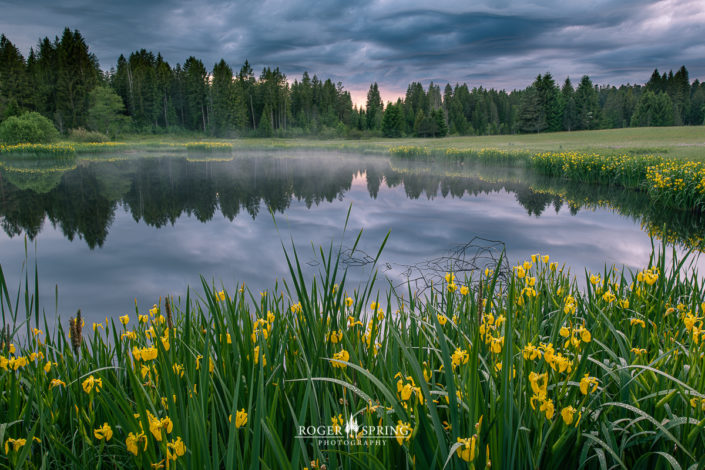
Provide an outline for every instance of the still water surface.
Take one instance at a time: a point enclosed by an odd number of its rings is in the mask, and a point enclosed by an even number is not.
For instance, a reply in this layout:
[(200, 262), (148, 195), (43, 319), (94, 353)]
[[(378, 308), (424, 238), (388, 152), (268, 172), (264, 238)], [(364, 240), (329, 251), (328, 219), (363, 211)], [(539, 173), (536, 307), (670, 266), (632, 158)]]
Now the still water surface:
[[(0, 171), (0, 264), (14, 292), (23, 278), (22, 264), (38, 262), (41, 305), (49, 317), (69, 318), (79, 307), (89, 322), (134, 311), (134, 300), (144, 310), (164, 295), (184, 296), (189, 285), (197, 294), (202, 292), (200, 277), (231, 290), (244, 281), (255, 294), (289, 275), (282, 248), (295, 244), (308, 275), (317, 272), (318, 246), (351, 247), (360, 229), (364, 229), (356, 262), (366, 253), (373, 257), (389, 231), (389, 239), (380, 259), (379, 271), (395, 285), (403, 282), (410, 267), (444, 255), (478, 237), (505, 243), (509, 261), (515, 263), (540, 252), (582, 274), (583, 268), (601, 272), (605, 264), (634, 269), (644, 267), (651, 251), (650, 229), (683, 243), (698, 244), (705, 227), (702, 217), (654, 209), (642, 194), (601, 187), (586, 187), (533, 176), (518, 168), (476, 167), (454, 163), (434, 165), (391, 158), (329, 153), (267, 153), (228, 156), (117, 156), (59, 162), (4, 164)], [(353, 285), (369, 276), (370, 265), (350, 267), (349, 277)], [(347, 232), (342, 231), (350, 208)], [(490, 242), (474, 240), (477, 244), (490, 246)], [(30, 256), (25, 259), (25, 238)], [(58, 285), (58, 308), (54, 303)]]

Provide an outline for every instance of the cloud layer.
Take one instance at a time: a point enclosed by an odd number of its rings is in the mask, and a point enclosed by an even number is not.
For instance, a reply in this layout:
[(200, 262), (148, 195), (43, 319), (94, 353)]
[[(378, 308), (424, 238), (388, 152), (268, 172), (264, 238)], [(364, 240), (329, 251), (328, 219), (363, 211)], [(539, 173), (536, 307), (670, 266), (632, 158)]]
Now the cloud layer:
[(299, 77), (304, 70), (342, 82), (360, 102), (370, 82), (379, 82), (387, 100), (404, 91), (410, 81), (446, 83), (465, 82), (472, 86), (512, 89), (525, 87), (540, 73), (551, 71), (558, 80), (589, 74), (597, 84), (644, 83), (655, 66), (664, 71), (686, 65), (693, 78), (705, 78), (705, 3), (699, 0), (624, 1), (594, 0), (589, 2), (485, 0), (472, 2), (439, 0), (433, 2), (377, 0), (349, 1), (278, 0), (229, 2), (209, 0), (170, 2), (119, 2), (79, 0), (56, 2), (31, 0), (20, 4), (0, 0), (0, 30), (25, 52), (41, 37), (59, 35), (65, 26), (82, 31), (105, 70), (114, 65), (118, 56), (140, 48), (161, 52), (172, 65), (194, 55), (210, 67), (222, 57), (237, 69), (247, 58), (257, 72), (264, 66), (278, 66), (291, 78)]

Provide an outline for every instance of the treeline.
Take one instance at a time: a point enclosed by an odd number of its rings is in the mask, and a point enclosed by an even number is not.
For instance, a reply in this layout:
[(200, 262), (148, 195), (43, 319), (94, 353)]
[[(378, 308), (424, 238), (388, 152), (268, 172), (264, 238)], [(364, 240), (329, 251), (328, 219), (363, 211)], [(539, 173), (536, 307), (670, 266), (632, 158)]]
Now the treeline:
[(583, 76), (576, 89), (567, 77), (562, 87), (558, 87), (550, 73), (538, 76), (531, 86), (522, 92), (518, 110), (518, 130), (524, 132), (561, 131), (647, 126), (702, 125), (705, 119), (705, 83), (700, 83), (697, 79), (691, 84), (686, 67), (682, 66), (675, 74), (671, 71), (662, 75), (655, 69), (646, 85), (600, 86), (595, 86), (588, 76)]
[(597, 86), (585, 75), (575, 87), (568, 77), (560, 87), (549, 73), (539, 75), (527, 89), (508, 92), (461, 84), (440, 86), (432, 83), (426, 88), (420, 83), (410, 83), (404, 97), (384, 106), (377, 83), (370, 85), (365, 107), (358, 108), (340, 82), (324, 81), (307, 73), (292, 82), (277, 68), (266, 68), (257, 76), (246, 60), (237, 73), (223, 59), (209, 70), (201, 60), (191, 56), (182, 64), (170, 65), (162, 56), (143, 49), (119, 58), (115, 67), (103, 72), (81, 33), (66, 28), (60, 38), (40, 40), (25, 59), (17, 48), (4, 35), (0, 36), (0, 121), (31, 110), (49, 118), (64, 135), (75, 128), (86, 128), (113, 136), (125, 132), (148, 133), (196, 131), (215, 136), (272, 136), (293, 137), (303, 135), (357, 138), (368, 135), (437, 137), (448, 135), (478, 135), (562, 131), (640, 126), (701, 125), (705, 120), (705, 85), (696, 80), (691, 83), (685, 65), (677, 71), (660, 74), (656, 69), (646, 85)]

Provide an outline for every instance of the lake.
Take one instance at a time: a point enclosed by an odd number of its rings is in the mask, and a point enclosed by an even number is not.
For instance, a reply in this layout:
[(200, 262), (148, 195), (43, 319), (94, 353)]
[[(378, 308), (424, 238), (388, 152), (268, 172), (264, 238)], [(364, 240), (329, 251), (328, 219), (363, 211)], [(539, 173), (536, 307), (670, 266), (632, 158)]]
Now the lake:
[[(440, 164), (406, 161), (398, 158), (317, 151), (265, 151), (221, 155), (166, 155), (151, 153), (37, 162), (33, 160), (6, 161), (0, 168), (0, 262), (13, 296), (24, 277), (22, 265), (28, 263), (32, 280), (35, 260), (39, 270), (41, 306), (49, 317), (69, 318), (80, 308), (88, 322), (133, 312), (135, 299), (142, 312), (165, 295), (184, 296), (189, 285), (196, 296), (203, 291), (200, 275), (210, 284), (233, 291), (243, 282), (256, 294), (289, 275), (283, 248), (294, 244), (308, 276), (320, 270), (318, 246), (351, 249), (360, 229), (364, 230), (357, 252), (344, 258), (349, 268), (350, 289), (370, 275), (371, 263), (388, 232), (390, 236), (377, 265), (380, 276), (397, 286), (410, 279), (421, 285), (451, 269), (484, 268), (504, 245), (509, 263), (519, 262), (538, 252), (582, 274), (584, 269), (602, 272), (605, 264), (635, 269), (644, 267), (651, 252), (651, 232), (673, 243), (682, 251), (687, 247), (703, 248), (704, 216), (655, 208), (642, 193), (611, 187), (588, 186), (537, 176), (522, 168), (485, 167), (453, 162)], [(702, 260), (696, 262), (703, 273)]]

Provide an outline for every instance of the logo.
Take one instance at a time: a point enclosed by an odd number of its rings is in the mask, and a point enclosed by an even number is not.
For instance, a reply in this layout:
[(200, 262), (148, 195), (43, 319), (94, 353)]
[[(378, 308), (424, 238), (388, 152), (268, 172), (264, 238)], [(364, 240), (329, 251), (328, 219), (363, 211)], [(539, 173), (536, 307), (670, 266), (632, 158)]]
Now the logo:
[(343, 427), (342, 418), (334, 417), (331, 425), (298, 425), (295, 439), (316, 439), (319, 445), (332, 446), (384, 446), (389, 439), (398, 439), (409, 440), (413, 429), (408, 425), (371, 425), (359, 424), (355, 415), (350, 414)]
[(354, 416), (354, 415), (351, 414), (348, 421), (345, 426), (345, 434), (349, 437), (351, 438), (356, 437), (359, 431), (359, 427)]
[[(394, 418), (395, 414), (392, 407), (385, 407), (378, 402), (374, 404), (370, 401), (368, 405), (356, 412), (350, 411), (348, 416), (344, 419), (342, 414), (334, 414), (327, 419), (323, 417), (323, 423), (298, 424), (293, 438), (298, 439), (311, 439), (316, 440), (318, 445), (331, 447), (338, 446), (387, 446), (387, 441), (396, 439), (401, 443), (411, 439), (414, 430), (409, 423)], [(346, 403), (341, 398), (341, 404)]]

